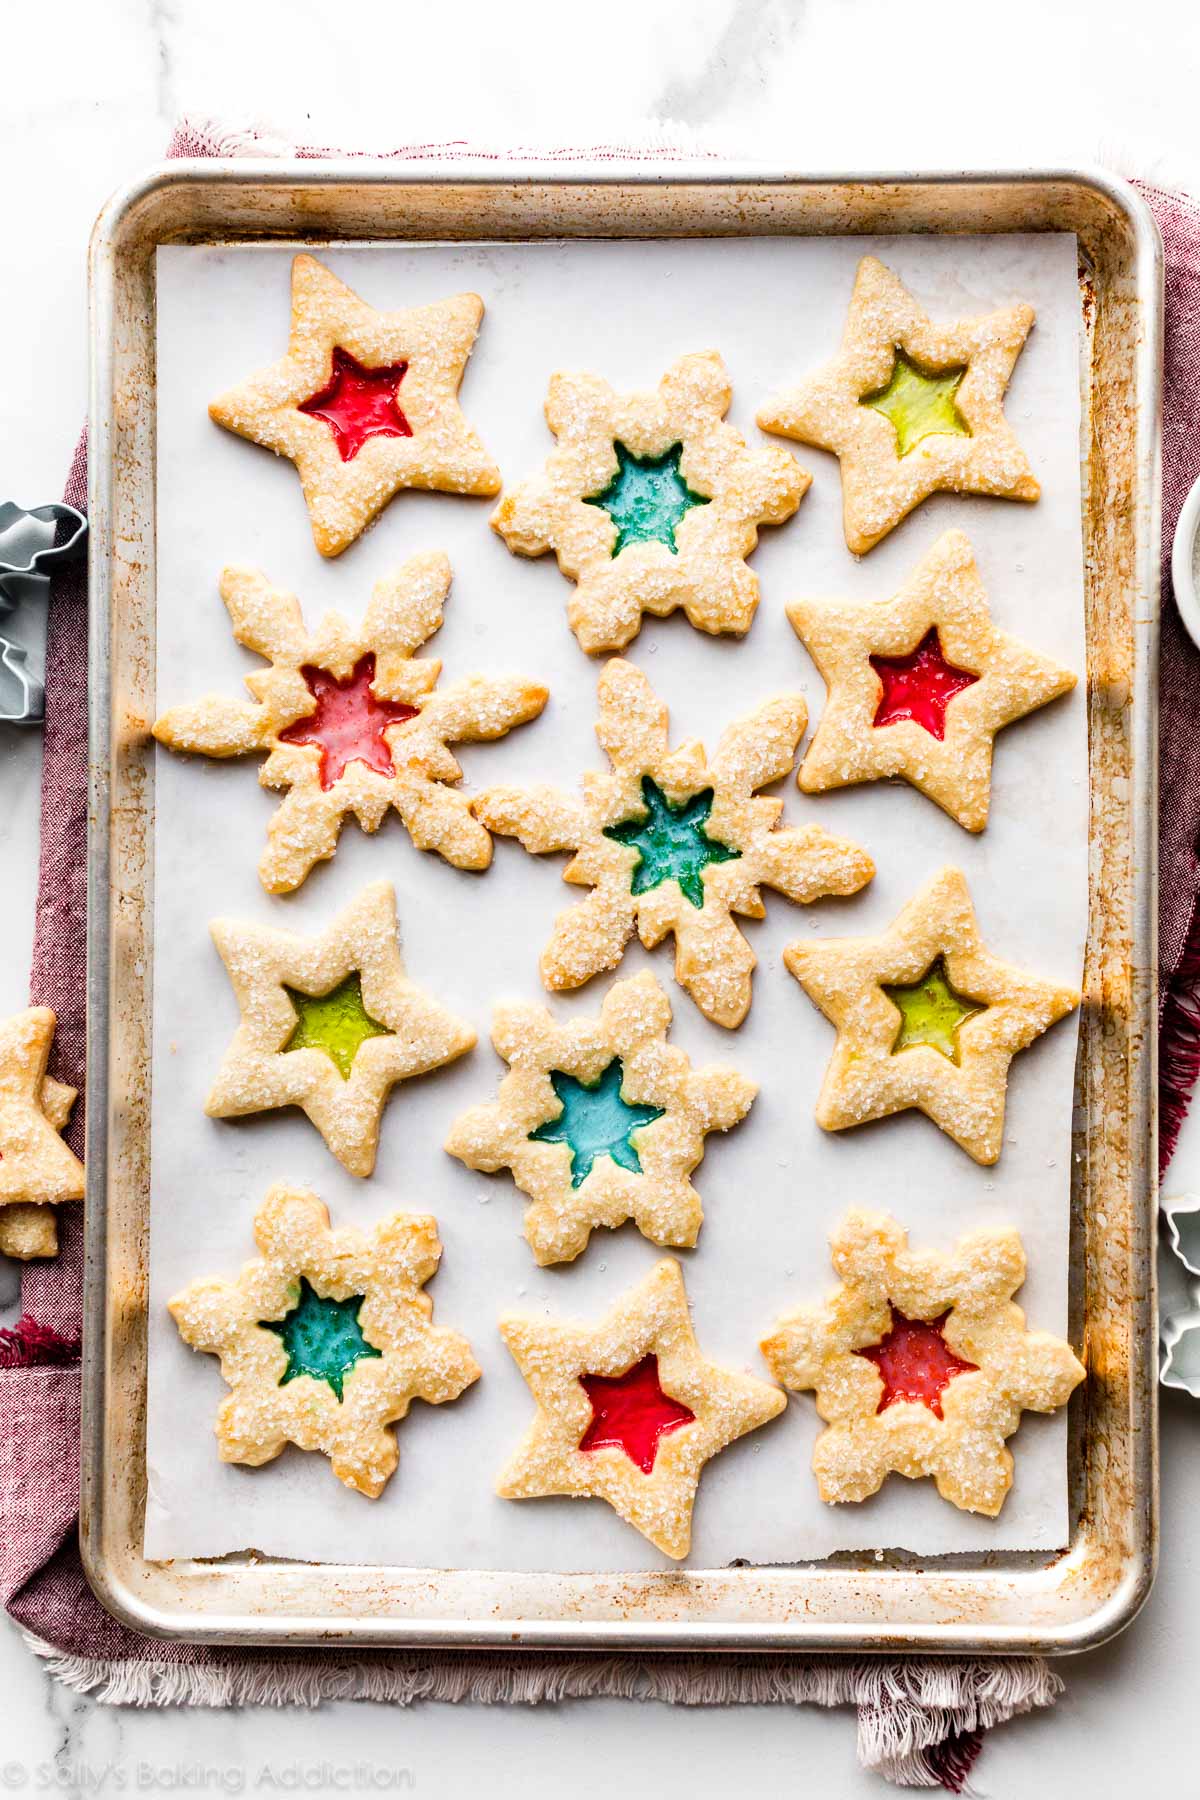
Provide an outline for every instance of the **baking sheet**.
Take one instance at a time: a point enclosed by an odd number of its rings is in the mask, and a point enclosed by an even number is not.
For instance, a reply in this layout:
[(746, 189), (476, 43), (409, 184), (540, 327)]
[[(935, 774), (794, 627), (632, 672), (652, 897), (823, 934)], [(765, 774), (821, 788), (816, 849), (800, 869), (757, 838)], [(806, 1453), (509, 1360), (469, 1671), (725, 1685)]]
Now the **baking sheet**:
[[(833, 1033), (780, 963), (792, 937), (881, 929), (927, 875), (949, 860), (967, 872), (989, 947), (1050, 978), (1077, 979), (1086, 927), (1087, 802), (1084, 700), (1081, 689), (1000, 736), (989, 831), (975, 840), (911, 789), (878, 785), (809, 799), (784, 782), (785, 820), (814, 819), (865, 844), (879, 871), (863, 895), (802, 908), (769, 894), (767, 920), (743, 924), (759, 958), (752, 1012), (734, 1034), (707, 1023), (670, 977), (671, 949), (629, 949), (620, 970), (569, 996), (545, 997), (535, 967), (554, 915), (580, 893), (560, 882), (562, 858), (535, 859), (500, 839), (491, 871), (472, 876), (416, 851), (395, 819), (372, 839), (347, 826), (337, 856), (284, 901), (263, 893), (255, 868), (275, 796), (257, 787), (253, 764), (158, 755), (155, 896), (155, 1038), (146, 1555), (161, 1558), (240, 1551), (425, 1567), (638, 1570), (666, 1561), (601, 1503), (499, 1501), (491, 1482), (529, 1419), (532, 1402), (494, 1327), (504, 1308), (593, 1318), (662, 1254), (631, 1229), (599, 1234), (576, 1264), (537, 1270), (519, 1231), (524, 1200), (507, 1177), (469, 1172), (440, 1149), (450, 1119), (492, 1094), (503, 1069), (487, 1041), (491, 998), (540, 997), (562, 1014), (594, 1011), (610, 981), (652, 966), (673, 1000), (675, 1037), (697, 1061), (731, 1061), (763, 1088), (746, 1123), (710, 1145), (697, 1177), (707, 1216), (697, 1250), (680, 1254), (704, 1353), (763, 1374), (755, 1342), (780, 1311), (830, 1287), (827, 1228), (849, 1203), (890, 1207), (925, 1245), (986, 1223), (1017, 1225), (1031, 1262), (1022, 1300), (1034, 1325), (1065, 1331), (1074, 1022), (1056, 1028), (1013, 1063), (1004, 1154), (985, 1171), (915, 1113), (830, 1138), (811, 1116)], [(540, 413), (548, 377), (557, 366), (595, 367), (621, 387), (650, 385), (679, 353), (718, 347), (735, 381), (731, 418), (753, 442), (755, 405), (836, 346), (858, 257), (876, 250), (939, 315), (1030, 299), (1039, 319), (1014, 375), (1007, 408), (1044, 486), (1037, 507), (936, 496), (861, 562), (844, 549), (835, 460), (797, 445), (815, 483), (795, 516), (754, 553), (763, 601), (745, 641), (706, 639), (677, 618), (647, 623), (629, 651), (671, 706), (673, 736), (715, 740), (726, 722), (784, 686), (805, 692), (815, 719), (823, 687), (782, 612), (799, 593), (891, 593), (942, 529), (959, 524), (971, 534), (997, 622), (1082, 672), (1084, 656), (1079, 508), (1078, 299), (1074, 237), (1038, 236), (384, 247), (322, 252), (323, 259), (374, 304), (414, 304), (472, 286), (489, 306), (463, 390), (464, 409), (511, 481), (538, 464), (551, 444)], [(375, 580), (414, 550), (445, 548), (456, 571), (444, 628), (430, 647), (447, 672), (522, 670), (550, 684), (544, 717), (500, 743), (463, 750), (468, 785), (572, 777), (601, 759), (593, 735), (597, 670), (565, 627), (566, 582), (552, 561), (513, 558), (486, 525), (491, 502), (404, 494), (360, 542), (330, 565), (314, 552), (294, 469), (209, 424), (207, 399), (280, 353), (286, 336), (290, 251), (273, 247), (158, 251), (158, 706), (214, 690), (233, 693), (258, 660), (234, 645), (215, 585), (224, 562), (250, 561), (299, 594), (311, 621), (329, 606), (359, 616)], [(446, 1253), (431, 1289), (436, 1319), (468, 1333), (485, 1376), (451, 1407), (415, 1406), (400, 1430), (401, 1467), (377, 1503), (342, 1489), (322, 1459), (291, 1450), (260, 1471), (219, 1465), (210, 1425), (224, 1387), (215, 1360), (186, 1350), (164, 1309), (168, 1296), (197, 1275), (234, 1271), (252, 1253), (251, 1215), (275, 1180), (313, 1186), (338, 1221), (367, 1225), (395, 1206), (436, 1212)], [(238, 1014), (206, 926), (218, 913), (317, 930), (373, 877), (394, 881), (410, 975), (479, 1029), (480, 1047), (449, 1069), (393, 1091), (372, 1180), (347, 1176), (302, 1115), (210, 1122), (202, 1103)], [(782, 1418), (719, 1455), (701, 1479), (690, 1565), (797, 1561), (844, 1549), (902, 1547), (918, 1553), (1057, 1548), (1067, 1541), (1065, 1417), (1026, 1419), (1016, 1440), (1017, 1480), (999, 1521), (973, 1519), (898, 1477), (862, 1507), (822, 1507), (807, 1465), (819, 1424), (810, 1397), (794, 1396)]]

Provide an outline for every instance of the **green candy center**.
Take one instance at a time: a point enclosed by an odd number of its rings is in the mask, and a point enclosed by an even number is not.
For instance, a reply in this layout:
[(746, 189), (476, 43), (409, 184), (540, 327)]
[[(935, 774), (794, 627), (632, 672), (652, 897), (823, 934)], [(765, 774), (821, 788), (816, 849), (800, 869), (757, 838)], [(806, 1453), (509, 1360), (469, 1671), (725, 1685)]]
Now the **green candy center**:
[(663, 1116), (663, 1108), (627, 1103), (622, 1096), (623, 1067), (620, 1058), (614, 1058), (594, 1083), (586, 1084), (569, 1075), (556, 1070), (550, 1072), (550, 1080), (560, 1104), (560, 1113), (528, 1134), (531, 1141), (568, 1144), (571, 1155), (571, 1184), (576, 1189), (584, 1182), (598, 1157), (608, 1156), (622, 1169), (641, 1174), (641, 1162), (632, 1138), (636, 1132)]
[(949, 982), (943, 957), (939, 957), (919, 981), (910, 985), (883, 986), (883, 992), (900, 1013), (900, 1023), (891, 1054), (919, 1045), (932, 1047), (956, 1065), (960, 1062), (959, 1031), (967, 1020), (986, 1011), (987, 1007), (958, 993)]
[(285, 984), (284, 989), (297, 1015), (297, 1024), (283, 1048), (285, 1053), (308, 1048), (319, 1048), (331, 1059), (343, 1080), (349, 1080), (358, 1049), (369, 1038), (394, 1035), (371, 1017), (364, 1006), (359, 972), (353, 972), (328, 992), (319, 996), (308, 995)]
[(306, 1279), (301, 1277), (297, 1302), (281, 1321), (261, 1321), (263, 1328), (279, 1336), (287, 1356), (287, 1367), (280, 1380), (281, 1386), (302, 1375), (326, 1382), (341, 1404), (344, 1379), (362, 1359), (379, 1358), (382, 1352), (366, 1341), (359, 1324), (359, 1313), (364, 1296), (351, 1296), (341, 1301), (320, 1296)]
[(627, 545), (642, 542), (660, 542), (676, 555), (676, 527), (691, 508), (708, 504), (708, 499), (691, 491), (680, 472), (682, 449), (678, 443), (658, 458), (638, 458), (619, 442), (613, 442), (618, 462), (617, 472), (602, 492), (585, 500), (607, 512), (618, 530), (612, 553), (616, 557)]
[(704, 828), (710, 814), (714, 797), (711, 787), (675, 806), (651, 778), (644, 776), (641, 785), (645, 808), (645, 816), (605, 828), (604, 835), (637, 851), (638, 859), (632, 870), (631, 892), (636, 897), (673, 878), (688, 901), (699, 910), (704, 904), (702, 873), (707, 866), (739, 859), (742, 852), (709, 837)]
[(890, 379), (882, 389), (862, 397), (861, 404), (879, 412), (889, 420), (896, 434), (898, 458), (902, 459), (924, 439), (933, 435), (971, 436), (971, 430), (956, 404), (956, 395), (966, 372), (965, 366), (938, 375), (928, 374), (897, 349)]

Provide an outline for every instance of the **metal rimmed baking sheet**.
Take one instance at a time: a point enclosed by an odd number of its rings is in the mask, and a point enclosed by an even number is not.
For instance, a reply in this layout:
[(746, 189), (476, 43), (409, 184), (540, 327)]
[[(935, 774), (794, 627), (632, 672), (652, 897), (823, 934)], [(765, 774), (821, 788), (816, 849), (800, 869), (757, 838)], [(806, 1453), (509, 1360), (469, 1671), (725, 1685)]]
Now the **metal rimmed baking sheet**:
[[(651, 1641), (674, 1644), (1074, 1643), (1108, 1628), (1144, 1587), (1151, 1549), (1152, 1425), (1141, 1384), (1150, 1340), (1135, 1325), (1153, 1279), (1144, 1246), (1151, 1051), (1144, 1030), (1148, 983), (1150, 743), (1157, 260), (1152, 231), (1136, 204), (1095, 178), (835, 183), (703, 174), (605, 181), (412, 178), (390, 169), (173, 168), (116, 205), (96, 244), (97, 406), (94, 668), (106, 667), (112, 686), (97, 693), (92, 941), (92, 1159), (85, 1543), (93, 1576), (112, 1604), (152, 1628), (223, 1638), (341, 1633), (370, 1641)], [(1081, 1059), (1075, 1247), (1093, 1381), (1075, 1413), (1075, 1525), (1066, 1557), (964, 1559), (914, 1570), (906, 1558), (852, 1558), (801, 1569), (568, 1577), (247, 1562), (153, 1565), (140, 1560), (145, 1298), (145, 997), (150, 783), (145, 748), (153, 619), (153, 253), (159, 242), (323, 238), (752, 235), (886, 229), (1064, 229), (1077, 231), (1088, 263), (1090, 331), (1084, 381), (1092, 824), (1092, 933)], [(107, 1090), (114, 1132), (96, 1114)]]

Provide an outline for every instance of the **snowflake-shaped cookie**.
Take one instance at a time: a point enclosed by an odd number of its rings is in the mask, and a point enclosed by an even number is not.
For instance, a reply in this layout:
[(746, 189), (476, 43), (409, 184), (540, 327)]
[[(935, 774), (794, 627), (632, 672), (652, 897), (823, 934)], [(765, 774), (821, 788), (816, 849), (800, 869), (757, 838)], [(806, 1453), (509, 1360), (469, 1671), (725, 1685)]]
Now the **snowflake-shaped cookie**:
[(996, 1162), (1001, 1150), (1008, 1068), (1012, 1057), (1080, 1003), (1078, 990), (1041, 980), (989, 954), (983, 945), (966, 879), (960, 870), (948, 866), (929, 879), (881, 936), (793, 942), (784, 952), (784, 963), (839, 1033), (816, 1107), (817, 1122), (832, 1132), (916, 1106), (982, 1165)]
[(213, 921), (210, 932), (229, 974), (242, 1016), (205, 1105), (210, 1117), (238, 1117), (286, 1106), (299, 1106), (318, 1129), (330, 1150), (350, 1173), (366, 1178), (374, 1168), (383, 1108), (394, 1083), (442, 1066), (474, 1047), (476, 1032), (423, 992), (406, 975), (399, 944), (394, 893), (390, 882), (371, 883), (320, 935), (304, 936), (272, 927), (230, 920)]
[(170, 748), (222, 758), (267, 751), (258, 779), (264, 787), (289, 790), (270, 823), (259, 875), (268, 892), (287, 893), (301, 885), (316, 862), (333, 857), (344, 818), (351, 813), (367, 832), (377, 832), (390, 807), (398, 813), (417, 848), (434, 850), (458, 868), (483, 869), (491, 862), (491, 839), (453, 786), (463, 774), (448, 745), (497, 738), (542, 712), (548, 689), (524, 678), (471, 676), (438, 691), (441, 662), (413, 654), (441, 625), (452, 572), (443, 553), (412, 556), (395, 574), (378, 582), (359, 630), (331, 611), (309, 632), (295, 597), (250, 568), (225, 568), (220, 588), (237, 641), (267, 659), (271, 667), (246, 676), (253, 702), (213, 695), (169, 708), (154, 724), (155, 737)]
[(278, 1185), (270, 1190), (253, 1223), (261, 1259), (247, 1263), (233, 1282), (214, 1278), (194, 1282), (167, 1304), (182, 1337), (194, 1349), (217, 1355), (231, 1392), (219, 1406), (215, 1426), (221, 1461), (259, 1466), (275, 1458), (288, 1443), (329, 1456), (335, 1476), (368, 1497), (378, 1497), (399, 1459), (392, 1425), (404, 1418), (414, 1397), (435, 1405), (455, 1399), (481, 1375), (466, 1339), (456, 1331), (431, 1325), (432, 1301), (422, 1290), (440, 1264), (441, 1248), (433, 1216), (398, 1213), (386, 1217), (369, 1234), (355, 1228), (330, 1229), (328, 1209), (310, 1191)]
[(715, 351), (682, 356), (664, 375), (656, 390), (619, 395), (600, 376), (559, 372), (552, 377), (545, 408), (546, 421), (559, 442), (541, 471), (502, 496), (491, 522), (512, 551), (531, 557), (555, 551), (561, 571), (577, 584), (567, 610), (570, 626), (587, 652), (621, 649), (639, 633), (643, 612), (663, 616), (681, 607), (692, 625), (708, 633), (746, 633), (758, 604), (758, 582), (744, 561), (757, 544), (759, 525), (782, 523), (795, 511), (812, 480), (790, 454), (767, 448), (748, 449), (740, 433), (723, 422), (733, 394), (723, 361)]
[(808, 793), (897, 775), (921, 790), (969, 831), (983, 831), (988, 819), (993, 742), (997, 731), (1075, 686), (1075, 675), (992, 626), (985, 590), (966, 534), (955, 529), (940, 537), (895, 596), (874, 602), (802, 600), (787, 607), (787, 616), (821, 672), (829, 692), (826, 707), (799, 770), (799, 786)]
[(58, 1245), (55, 1205), (84, 1197), (84, 1168), (62, 1138), (77, 1091), (47, 1076), (46, 1070), (57, 1019), (50, 1007), (34, 1007), (0, 1021), (0, 1252), (21, 1260), (54, 1255)]
[(574, 1018), (560, 1025), (543, 1006), (512, 1002), (494, 1008), (492, 1042), (509, 1067), (494, 1103), (477, 1106), (455, 1121), (445, 1148), (472, 1168), (492, 1172), (506, 1167), (529, 1200), (523, 1230), (539, 1265), (575, 1259), (586, 1247), (592, 1230), (634, 1220), (642, 1234), (658, 1245), (695, 1246), (703, 1217), (700, 1197), (688, 1177), (703, 1158), (706, 1133), (731, 1129), (747, 1114), (757, 1085), (724, 1066), (693, 1069), (686, 1052), (666, 1042), (672, 1012), (666, 995), (649, 971), (610, 987), (597, 1018)]
[(729, 1027), (739, 1025), (749, 1007), (755, 955), (731, 916), (764, 917), (760, 885), (772, 887), (798, 903), (856, 891), (871, 879), (875, 866), (863, 850), (812, 825), (777, 829), (783, 802), (756, 796), (755, 790), (789, 772), (808, 717), (801, 695), (772, 698), (726, 730), (710, 764), (696, 739), (669, 750), (667, 709), (637, 667), (614, 659), (600, 674), (597, 736), (612, 765), (612, 773), (588, 772), (578, 803), (555, 788), (487, 789), (472, 808), (490, 831), (515, 836), (530, 853), (574, 852), (563, 879), (593, 889), (586, 899), (559, 915), (539, 968), (550, 990), (572, 989), (618, 963), (635, 928), (648, 949), (673, 932), (676, 942), (675, 977), (711, 1021)]
[(1012, 1229), (974, 1231), (962, 1237), (949, 1253), (909, 1251), (906, 1233), (891, 1216), (854, 1210), (831, 1235), (832, 1260), (842, 1284), (824, 1306), (803, 1307), (784, 1316), (761, 1348), (773, 1375), (792, 1391), (813, 1390), (825, 1428), (816, 1441), (812, 1464), (825, 1502), (857, 1502), (876, 1492), (891, 1471), (915, 1479), (932, 1475), (940, 1495), (961, 1509), (995, 1517), (1012, 1484), (1013, 1459), (1004, 1442), (1017, 1430), (1023, 1409), (1050, 1413), (1065, 1403), (1086, 1372), (1066, 1342), (1046, 1332), (1026, 1330), (1023, 1311), (1011, 1301), (1026, 1276), (1020, 1235)]
[(508, 1313), (500, 1319), (501, 1332), (537, 1403), (535, 1420), (496, 1484), (500, 1497), (514, 1500), (553, 1495), (602, 1498), (667, 1556), (678, 1559), (688, 1555), (692, 1512), (702, 1468), (719, 1450), (781, 1413), (787, 1400), (777, 1387), (704, 1360), (693, 1332), (679, 1264), (667, 1258), (623, 1296), (598, 1325), (558, 1323)]
[(292, 324), (287, 355), (214, 400), (208, 411), (215, 422), (294, 461), (300, 477), (317, 549), (327, 558), (340, 554), (402, 487), (471, 495), (494, 495), (500, 488), (500, 473), (463, 416), (456, 397), (484, 310), (480, 296), (466, 292), (429, 305), (393, 311), (376, 311), (310, 255), (299, 255), (292, 265)]
[(934, 325), (897, 277), (881, 261), (870, 255), (859, 263), (840, 352), (811, 376), (766, 405), (757, 416), (760, 427), (834, 452), (841, 464), (845, 542), (856, 555), (867, 552), (926, 497), (938, 490), (1036, 501), (1041, 490), (1027, 458), (1003, 413), (1004, 393), (1034, 319), (1034, 308), (1022, 303), (946, 325)]

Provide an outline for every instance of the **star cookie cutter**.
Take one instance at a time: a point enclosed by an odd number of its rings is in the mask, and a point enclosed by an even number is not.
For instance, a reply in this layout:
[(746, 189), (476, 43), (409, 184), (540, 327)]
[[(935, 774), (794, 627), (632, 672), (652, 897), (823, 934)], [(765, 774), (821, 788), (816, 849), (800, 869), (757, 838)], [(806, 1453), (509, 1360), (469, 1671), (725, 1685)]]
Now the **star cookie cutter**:
[(1163, 1225), (1163, 1248), (1171, 1254), (1160, 1254), (1160, 1382), (1165, 1386), (1200, 1399), (1200, 1193), (1187, 1193), (1163, 1199), (1160, 1208)]
[(0, 723), (33, 724), (43, 720), (45, 695), (42, 680), (29, 668), (29, 647), (18, 637), (10, 616), (21, 606), (42, 601), (48, 593), (53, 564), (70, 562), (79, 552), (87, 532), (87, 519), (73, 507), (57, 502), (28, 510), (9, 500), (0, 504)]

